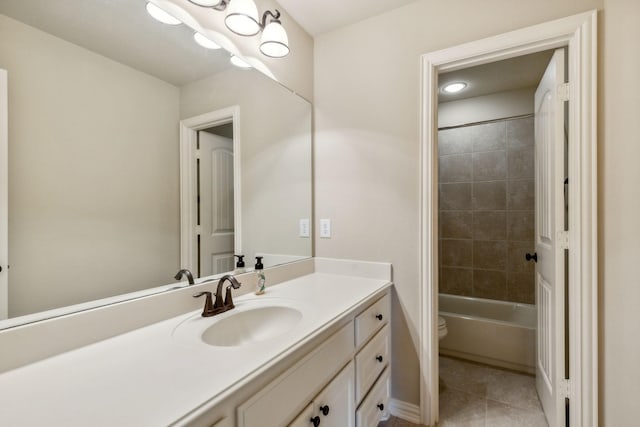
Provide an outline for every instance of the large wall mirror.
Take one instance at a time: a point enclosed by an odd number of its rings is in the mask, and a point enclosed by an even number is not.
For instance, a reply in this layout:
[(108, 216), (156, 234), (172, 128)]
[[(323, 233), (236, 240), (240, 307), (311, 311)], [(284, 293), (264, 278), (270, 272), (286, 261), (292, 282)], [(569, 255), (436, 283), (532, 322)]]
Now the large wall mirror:
[[(147, 14), (144, 0), (3, 0), (0, 4), (0, 69), (7, 70), (9, 132), (8, 245), (9, 262), (7, 295), (0, 298), (9, 316), (0, 322), (2, 328), (113, 301), (115, 295), (135, 296), (171, 287), (178, 269), (191, 268), (195, 276), (204, 277), (233, 269), (233, 255), (242, 252), (250, 268), (256, 255), (263, 255), (266, 267), (312, 256), (312, 239), (300, 235), (300, 222), (311, 218), (311, 104), (260, 72), (231, 65), (228, 51), (207, 49), (194, 42), (194, 31), (185, 25), (169, 26), (158, 23)], [(189, 182), (193, 205), (185, 206), (185, 181)]]

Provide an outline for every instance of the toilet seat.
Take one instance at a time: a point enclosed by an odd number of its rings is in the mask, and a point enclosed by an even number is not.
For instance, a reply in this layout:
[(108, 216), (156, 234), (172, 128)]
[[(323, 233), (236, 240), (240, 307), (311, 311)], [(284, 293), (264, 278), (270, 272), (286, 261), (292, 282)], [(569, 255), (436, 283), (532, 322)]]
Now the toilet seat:
[(448, 333), (446, 322), (446, 321), (443, 317), (439, 316), (438, 319), (438, 334), (439, 340), (443, 339)]

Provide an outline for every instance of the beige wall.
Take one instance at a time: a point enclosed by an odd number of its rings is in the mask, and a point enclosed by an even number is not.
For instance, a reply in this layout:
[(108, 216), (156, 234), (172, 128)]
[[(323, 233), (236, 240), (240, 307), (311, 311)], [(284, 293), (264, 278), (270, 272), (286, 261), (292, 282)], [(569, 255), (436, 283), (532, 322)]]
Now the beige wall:
[(634, 41), (640, 40), (640, 3), (636, 0), (604, 0), (604, 12), (600, 16), (600, 52), (599, 149), (598, 153), (599, 169), (599, 256), (600, 282), (599, 305), (600, 327), (600, 426), (636, 426), (640, 417), (640, 408), (637, 399), (640, 394), (640, 341), (637, 336), (640, 323), (640, 264), (637, 259), (640, 252), (640, 169), (637, 164), (640, 157), (640, 51)]
[(534, 101), (535, 87), (502, 92), (454, 101), (440, 103), (438, 106), (438, 127), (440, 128), (512, 117), (520, 115), (532, 114), (534, 110)]
[(9, 246), (10, 259), (9, 312), (14, 316), (133, 291), (168, 282), (179, 266), (178, 119), (178, 88), (40, 31), (0, 15), (0, 68), (8, 69), (9, 111)]
[[(436, 0), (422, 0), (315, 38), (314, 68), (315, 134), (315, 188), (316, 218), (332, 218), (333, 239), (317, 239), (315, 255), (393, 262), (397, 297), (394, 304), (392, 396), (412, 404), (419, 401), (419, 374), (417, 353), (419, 310), (418, 290), (419, 162), (420, 54), (600, 7), (600, 0), (540, 0), (524, 2), (505, 0), (443, 2)], [(610, 411), (606, 415), (622, 421), (624, 413)], [(615, 383), (616, 378), (606, 379), (605, 386)], [(624, 43), (620, 29), (619, 35), (616, 43)], [(636, 276), (627, 276), (628, 287)], [(624, 216), (624, 225), (634, 216)], [(633, 134), (620, 130), (627, 139)], [(638, 158), (616, 156), (616, 160)]]
[[(231, 69), (181, 88), (181, 119), (236, 105), (240, 107), (241, 180), (242, 206), (242, 249), (247, 267), (253, 267), (256, 253), (307, 257), (312, 255), (312, 243), (310, 238), (298, 237), (298, 219), (311, 218), (311, 106), (308, 102), (256, 71)], [(274, 257), (265, 254), (265, 266), (273, 265)]]

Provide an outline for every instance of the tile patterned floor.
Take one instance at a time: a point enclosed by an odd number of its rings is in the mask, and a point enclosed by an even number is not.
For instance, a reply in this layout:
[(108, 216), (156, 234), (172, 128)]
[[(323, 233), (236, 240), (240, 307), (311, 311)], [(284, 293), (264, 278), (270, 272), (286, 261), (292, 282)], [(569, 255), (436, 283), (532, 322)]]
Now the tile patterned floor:
[[(548, 427), (535, 388), (535, 377), (447, 357), (440, 357), (440, 420), (439, 427)], [(378, 427), (421, 427), (398, 418), (392, 417), (387, 421), (379, 424)]]

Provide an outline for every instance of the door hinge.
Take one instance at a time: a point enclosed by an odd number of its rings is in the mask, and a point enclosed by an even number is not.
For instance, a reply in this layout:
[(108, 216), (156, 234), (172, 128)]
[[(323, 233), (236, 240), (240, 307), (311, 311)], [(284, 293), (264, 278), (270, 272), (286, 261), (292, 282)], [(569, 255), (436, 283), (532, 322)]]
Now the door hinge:
[(196, 226), (195, 227), (195, 234), (197, 235), (201, 235), (202, 233), (202, 226), (198, 225)]
[(563, 83), (558, 85), (557, 91), (560, 101), (569, 101), (570, 97), (570, 92), (569, 83)]
[(571, 392), (571, 385), (570, 380), (566, 379), (561, 379), (558, 385), (558, 392), (561, 397), (566, 398), (570, 398)]
[(557, 243), (561, 250), (562, 249), (569, 249), (569, 236), (568, 231), (559, 231), (557, 234)]

